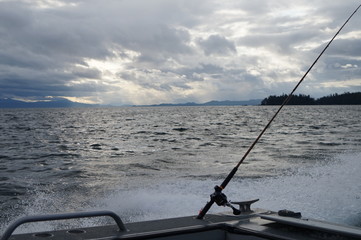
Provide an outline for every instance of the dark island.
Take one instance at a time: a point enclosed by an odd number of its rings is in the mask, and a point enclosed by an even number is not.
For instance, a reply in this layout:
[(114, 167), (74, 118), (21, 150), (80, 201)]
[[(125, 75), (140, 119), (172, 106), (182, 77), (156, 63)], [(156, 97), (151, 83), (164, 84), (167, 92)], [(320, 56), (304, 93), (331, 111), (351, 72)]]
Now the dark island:
[[(292, 97), (288, 103), (288, 105), (361, 105), (361, 92), (351, 93), (347, 92), (342, 94), (337, 94), (337, 93), (317, 99), (312, 98), (308, 95), (300, 94), (292, 96)], [(284, 94), (279, 96), (272, 95), (262, 100), (261, 105), (281, 105), (288, 96)]]

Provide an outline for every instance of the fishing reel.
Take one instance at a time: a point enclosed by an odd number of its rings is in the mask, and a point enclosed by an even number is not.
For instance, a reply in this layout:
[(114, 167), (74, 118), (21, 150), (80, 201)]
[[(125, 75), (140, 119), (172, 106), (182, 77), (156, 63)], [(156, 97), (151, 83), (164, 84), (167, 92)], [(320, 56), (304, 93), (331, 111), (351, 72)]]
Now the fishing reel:
[(218, 206), (230, 207), (233, 211), (233, 214), (236, 215), (240, 215), (241, 213), (241, 211), (237, 209), (227, 200), (227, 196), (223, 193), (222, 192), (222, 188), (218, 186), (216, 186), (214, 187), (215, 191), (214, 193), (210, 195), (211, 200), (215, 202)]

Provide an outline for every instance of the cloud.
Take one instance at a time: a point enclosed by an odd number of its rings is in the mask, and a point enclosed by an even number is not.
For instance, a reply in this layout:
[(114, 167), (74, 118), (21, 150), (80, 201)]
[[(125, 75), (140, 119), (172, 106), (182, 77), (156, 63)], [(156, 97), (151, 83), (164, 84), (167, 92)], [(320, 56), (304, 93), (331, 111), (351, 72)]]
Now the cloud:
[[(289, 91), (355, 7), (351, 1), (326, 3), (320, 0), (310, 6), (307, 1), (224, 1), (202, 0), (198, 1), (168, 0), (131, 1), (59, 0), (15, 1), (0, 1), (0, 97), (43, 98), (47, 96), (62, 96), (96, 102), (123, 104), (140, 104), (183, 101), (240, 100), (265, 97), (269, 94), (280, 94)], [(307, 94), (327, 95), (331, 93), (357, 90), (361, 67), (359, 42), (361, 37), (358, 23), (360, 18), (358, 13), (319, 62), (303, 88)]]
[(205, 55), (209, 56), (210, 55), (227, 55), (231, 53), (236, 53), (236, 49), (234, 44), (223, 36), (217, 35), (212, 35), (205, 39), (200, 39), (198, 42), (200, 46), (203, 50), (205, 54)]

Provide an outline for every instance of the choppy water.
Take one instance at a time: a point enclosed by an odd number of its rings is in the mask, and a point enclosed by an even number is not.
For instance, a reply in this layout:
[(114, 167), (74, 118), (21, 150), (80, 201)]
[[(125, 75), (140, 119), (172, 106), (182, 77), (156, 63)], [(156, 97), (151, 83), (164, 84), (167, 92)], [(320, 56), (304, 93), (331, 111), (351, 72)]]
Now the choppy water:
[[(112, 210), (119, 214), (125, 222), (197, 214), (198, 210), (208, 201), (214, 185), (220, 184), (228, 173), (241, 158), (246, 150), (275, 112), (276, 107), (262, 106), (242, 106), (238, 107), (174, 107), (75, 109), (0, 109), (0, 230), (17, 218), (24, 215), (100, 209)], [(302, 212), (304, 216), (357, 226), (361, 226), (361, 106), (289, 106), (284, 109), (246, 160), (235, 177), (224, 192), (232, 200), (262, 199), (254, 206), (273, 210), (288, 209)], [(56, 223), (25, 226), (22, 231), (40, 230), (59, 227)], [(228, 210), (213, 206), (212, 212)], [(89, 221), (88, 225), (97, 224)]]

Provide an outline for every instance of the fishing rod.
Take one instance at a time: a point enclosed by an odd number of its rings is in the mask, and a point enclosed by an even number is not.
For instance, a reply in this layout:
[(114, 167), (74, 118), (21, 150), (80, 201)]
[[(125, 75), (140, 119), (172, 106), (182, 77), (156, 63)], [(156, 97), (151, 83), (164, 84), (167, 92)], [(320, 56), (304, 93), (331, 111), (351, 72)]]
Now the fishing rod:
[(340, 32), (353, 16), (358, 10), (361, 6), (361, 3), (348, 18), (332, 38), (318, 56), (302, 77), (288, 96), (283, 102), (279, 108), (258, 136), (250, 146), (244, 155), (235, 167), (231, 171), (225, 179), (220, 186), (214, 186), (215, 192), (210, 195), (210, 200), (198, 214), (197, 219), (202, 219), (214, 203), (220, 206), (227, 206), (233, 209), (233, 213), (238, 216), (241, 212), (241, 211), (233, 207), (227, 199), (226, 195), (221, 192), (224, 190), (237, 171), (239, 167), (243, 162), (266, 131), (282, 109), (290, 100), (296, 90), (317, 62)]

